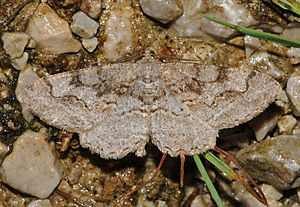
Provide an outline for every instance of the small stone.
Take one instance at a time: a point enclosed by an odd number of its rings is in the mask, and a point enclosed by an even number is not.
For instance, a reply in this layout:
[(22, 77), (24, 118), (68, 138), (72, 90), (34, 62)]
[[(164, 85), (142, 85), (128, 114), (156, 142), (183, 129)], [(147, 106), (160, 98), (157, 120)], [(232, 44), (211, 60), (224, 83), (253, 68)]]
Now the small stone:
[(292, 74), (288, 80), (287, 84), (286, 91), (293, 105), (293, 112), (295, 116), (300, 116), (300, 72), (296, 72)]
[(172, 0), (140, 0), (140, 5), (144, 13), (153, 18), (159, 21), (164, 24), (166, 24), (178, 18), (183, 13), (182, 8), (180, 1)]
[(6, 157), (0, 169), (2, 181), (13, 188), (21, 192), (35, 196), (39, 198), (47, 198), (53, 191), (59, 183), (62, 177), (63, 172), (63, 168), (60, 162), (56, 158), (52, 149), (45, 139), (46, 138), (39, 133), (35, 132), (29, 130), (22, 134), (14, 144), (14, 148), (11, 154)]
[(51, 202), (47, 199), (43, 200), (36, 200), (31, 202), (26, 206), (29, 207), (52, 207)]
[(287, 54), (289, 58), (291, 63), (293, 64), (297, 64), (300, 63), (300, 48), (297, 48), (291, 47), (287, 50), (286, 54)]
[(84, 47), (85, 48), (90, 52), (93, 52), (97, 46), (98, 44), (98, 39), (95, 37), (88, 39), (82, 39), (82, 44)]
[(72, 31), (73, 32), (78, 35), (86, 39), (91, 38), (96, 34), (99, 27), (99, 23), (98, 23), (92, 19), (84, 13), (80, 11), (79, 11), (72, 17), (73, 21), (70, 27)]
[(59, 185), (58, 187), (58, 191), (59, 190), (66, 193), (71, 193), (72, 192), (72, 188), (68, 182), (64, 180), (62, 180)]
[(260, 141), (265, 138), (266, 135), (275, 128), (279, 117), (279, 113), (277, 112), (271, 112), (265, 111), (250, 121), (249, 124), (256, 137), (257, 141)]
[[(192, 202), (190, 206), (191, 207), (209, 207), (213, 205), (211, 198), (209, 194), (206, 194), (202, 195), (197, 195), (193, 201)], [(185, 201), (188, 197), (188, 196), (192, 194), (196, 188), (194, 187), (187, 187), (185, 188), (185, 192), (186, 198), (184, 199)]]
[(27, 52), (24, 52), (22, 56), (20, 58), (16, 58), (11, 60), (11, 63), (14, 68), (18, 70), (22, 70), (27, 64), (29, 56)]
[(262, 184), (261, 189), (265, 195), (268, 201), (269, 200), (273, 200), (278, 201), (282, 198), (283, 194), (276, 189), (271, 185), (266, 184)]
[(291, 112), (290, 106), (290, 102), (289, 99), (285, 90), (281, 90), (280, 94), (277, 97), (275, 101), (275, 104), (280, 107), (283, 112), (283, 114), (287, 114), (287, 113)]
[(254, 143), (244, 148), (237, 153), (236, 157), (239, 162), (246, 170), (252, 177), (260, 181), (265, 182), (273, 186), (279, 190), (286, 190), (300, 186), (300, 141), (299, 137), (293, 136), (282, 135), (276, 137), (264, 140), (260, 142)]
[(99, 17), (102, 11), (102, 5), (101, 0), (82, 0), (80, 7), (81, 11), (82, 11), (91, 17), (95, 19)]
[(292, 131), (296, 125), (297, 121), (296, 118), (295, 118), (291, 115), (284, 115), (286, 116), (282, 116), (279, 120), (277, 124), (278, 125), (279, 133), (282, 134), (291, 134), (292, 132)]
[(27, 45), (27, 48), (36, 48), (36, 42), (31, 38)]
[(30, 39), (30, 37), (28, 34), (20, 32), (6, 32), (2, 34), (1, 38), (3, 42), (3, 49), (5, 50), (6, 54), (10, 55), (10, 56), (12, 59), (19, 58), (23, 55), (24, 49)]
[(78, 52), (82, 47), (79, 41), (75, 39), (72, 35), (71, 31), (67, 22), (59, 17), (51, 7), (44, 3), (42, 3), (37, 9), (34, 14), (31, 18), (27, 27), (27, 32), (36, 42), (38, 47), (40, 47), (45, 53), (50, 54), (58, 54), (72, 52)]
[(284, 30), (282, 34), (283, 37), (291, 39), (298, 41), (300, 41), (299, 33), (300, 31), (300, 23), (298, 22), (292, 22), (287, 25), (287, 26)]
[[(35, 72), (33, 70), (31, 65), (30, 64), (22, 70), (21, 71), (19, 74), (18, 80), (16, 88), (15, 93), (17, 97), (22, 93), (27, 86), (39, 78)], [(29, 122), (32, 120), (33, 116), (31, 112), (23, 106), (22, 107), (22, 113), (25, 120)]]
[(246, 58), (248, 58), (252, 55), (254, 51), (258, 49), (261, 45), (259, 39), (248, 35), (245, 35), (244, 38), (244, 42), (245, 48)]
[(73, 167), (72, 167), (70, 171), (70, 172), (67, 177), (70, 184), (73, 185), (78, 183), (80, 178), (82, 174), (82, 169), (77, 166)]

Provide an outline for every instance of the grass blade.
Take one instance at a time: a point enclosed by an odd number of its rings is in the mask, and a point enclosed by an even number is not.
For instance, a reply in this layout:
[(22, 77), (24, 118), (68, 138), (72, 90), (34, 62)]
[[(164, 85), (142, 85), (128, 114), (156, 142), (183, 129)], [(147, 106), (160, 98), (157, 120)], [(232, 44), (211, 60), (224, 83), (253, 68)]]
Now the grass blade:
[(299, 3), (296, 2), (291, 0), (288, 0), (288, 2), (290, 2), (293, 6), (290, 5), (280, 0), (272, 0), (275, 4), (279, 4), (280, 5), (288, 10), (289, 10), (295, 13), (295, 14), (300, 15), (299, 7)]
[(196, 154), (194, 155), (193, 156), (194, 160), (198, 168), (198, 169), (202, 176), (210, 192), (218, 207), (223, 207), (223, 204), (215, 188), (206, 171), (198, 155)]
[(208, 151), (204, 153), (203, 156), (205, 158), (220, 170), (225, 173), (228, 177), (233, 178), (235, 177), (235, 173), (233, 172), (229, 166), (222, 161), (209, 151)]
[(232, 29), (234, 29), (244, 34), (248, 35), (261, 39), (277, 43), (288, 46), (296, 47), (300, 47), (300, 42), (298, 42), (298, 41), (286, 38), (276, 35), (269, 33), (259, 31), (252, 29), (247, 28), (234, 25), (217, 19), (207, 16), (203, 14), (199, 14), (202, 16), (210, 20), (215, 22), (226, 26)]

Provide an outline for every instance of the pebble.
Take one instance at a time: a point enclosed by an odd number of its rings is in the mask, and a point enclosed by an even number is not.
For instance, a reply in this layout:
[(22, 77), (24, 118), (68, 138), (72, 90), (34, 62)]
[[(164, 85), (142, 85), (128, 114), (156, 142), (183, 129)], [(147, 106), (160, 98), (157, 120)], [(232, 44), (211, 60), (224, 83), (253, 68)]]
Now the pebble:
[(102, 5), (101, 0), (82, 0), (81, 3), (80, 7), (81, 11), (82, 11), (88, 15), (92, 18), (97, 19), (100, 15), (102, 11)]
[(190, 0), (192, 1), (186, 1), (183, 4), (183, 13), (170, 27), (171, 30), (175, 30), (179, 36), (198, 37), (203, 37), (214, 38), (218, 40), (222, 40), (226, 39), (230, 37), (237, 32), (227, 27), (213, 22), (199, 15), (201, 12), (207, 15), (233, 24), (241, 26), (246, 27), (257, 24), (257, 22), (252, 16), (250, 12), (244, 7), (236, 1), (223, 1), (219, 3), (214, 1), (210, 2), (206, 1)]
[[(28, 64), (19, 74), (17, 85), (15, 91), (16, 96), (18, 99), (19, 94), (30, 84), (32, 83), (39, 78), (35, 72), (33, 70), (32, 65)], [(29, 122), (33, 119), (33, 117), (32, 113), (23, 106), (22, 107), (22, 113), (25, 120)]]
[(269, 200), (273, 200), (278, 201), (282, 198), (283, 194), (271, 185), (266, 184), (262, 184), (261, 189), (264, 193), (268, 201)]
[(300, 23), (298, 22), (292, 22), (288, 24), (284, 30), (282, 34), (283, 37), (291, 39), (298, 41), (300, 41), (299, 32), (300, 34)]
[(86, 50), (87, 49), (89, 52), (93, 52), (97, 46), (98, 44), (98, 39), (95, 37), (88, 39), (82, 39), (82, 44)]
[[(209, 207), (213, 206), (213, 203), (210, 195), (209, 194), (205, 194), (201, 195), (200, 194), (195, 197), (195, 198), (192, 202), (190, 206), (191, 207)], [(193, 193), (196, 188), (192, 186), (187, 186), (189, 187), (185, 187), (185, 193), (186, 197), (183, 200), (185, 201), (188, 197), (189, 196)]]
[(280, 94), (277, 97), (275, 101), (275, 104), (280, 107), (283, 112), (283, 114), (287, 114), (287, 113), (291, 112), (290, 106), (290, 102), (289, 99), (285, 90), (281, 90)]
[(271, 112), (267, 111), (265, 111), (253, 119), (249, 122), (249, 126), (250, 126), (252, 130), (255, 135), (257, 141), (260, 141), (265, 138), (266, 135), (276, 127), (277, 122), (279, 118), (279, 113), (275, 111)]
[(11, 63), (14, 68), (18, 70), (22, 70), (26, 66), (28, 62), (29, 54), (26, 52), (24, 52), (22, 56), (18, 58), (16, 58), (11, 60)]
[(176, 19), (183, 14), (182, 7), (180, 1), (172, 0), (140, 0), (140, 5), (144, 13), (149, 16), (159, 21), (164, 24), (166, 24)]
[(35, 41), (38, 47), (39, 47), (47, 54), (58, 54), (72, 52), (78, 52), (82, 47), (80, 42), (73, 37), (71, 31), (67, 22), (58, 16), (52, 8), (45, 3), (41, 3), (31, 18), (27, 27), (27, 32)]
[(51, 202), (47, 199), (43, 200), (36, 200), (31, 202), (26, 206), (29, 207), (52, 207)]
[(118, 8), (112, 9), (109, 15), (107, 22), (106, 21), (104, 36), (107, 36), (106, 40), (103, 44), (104, 55), (108, 60), (113, 61), (125, 56), (132, 51), (135, 46), (134, 27), (133, 29), (132, 21), (133, 21), (132, 17), (134, 13), (132, 8), (128, 7), (123, 8)]
[(295, 117), (292, 115), (284, 115), (286, 116), (282, 116), (279, 120), (277, 124), (278, 125), (278, 129), (280, 134), (291, 134), (293, 130), (296, 125), (297, 121)]
[(260, 48), (261, 44), (258, 38), (253, 37), (248, 35), (245, 35), (243, 39), (244, 39), (245, 50), (246, 58), (249, 58), (253, 53), (253, 52), (259, 48)]
[(80, 178), (82, 175), (82, 170), (79, 166), (75, 166), (73, 167), (72, 167), (69, 174), (68, 173), (68, 177), (67, 177), (70, 184), (73, 185), (78, 183)]
[(59, 183), (62, 177), (63, 171), (62, 165), (55, 155), (52, 149), (43, 136), (39, 133), (28, 130), (20, 136), (14, 144), (14, 148), (11, 154), (5, 158), (0, 169), (2, 181), (13, 188), (23, 193), (38, 197), (39, 198), (47, 198), (53, 191)]
[(78, 35), (86, 39), (91, 38), (96, 34), (99, 27), (99, 23), (94, 20), (81, 11), (80, 11), (75, 14), (72, 16), (73, 21), (70, 27), (72, 31), (73, 32)]
[(287, 84), (286, 91), (293, 105), (293, 112), (295, 116), (300, 116), (300, 72), (296, 72), (292, 74), (288, 80)]
[(260, 181), (265, 182), (273, 186), (279, 190), (288, 190), (292, 188), (300, 187), (300, 153), (299, 149), (300, 145), (300, 141), (299, 137), (285, 135), (281, 135), (276, 137), (264, 140), (260, 142), (254, 143), (244, 148), (237, 153), (236, 157), (239, 162), (246, 170), (252, 177)]
[(300, 63), (300, 48), (298, 48), (290, 47), (287, 51), (286, 53), (289, 58), (289, 59), (291, 63), (292, 64), (296, 64)]
[(12, 59), (19, 58), (23, 55), (24, 49), (30, 39), (30, 37), (28, 34), (21, 32), (4, 32), (1, 37), (1, 38), (3, 42), (3, 49), (5, 50), (6, 54), (10, 55), (10, 56)]

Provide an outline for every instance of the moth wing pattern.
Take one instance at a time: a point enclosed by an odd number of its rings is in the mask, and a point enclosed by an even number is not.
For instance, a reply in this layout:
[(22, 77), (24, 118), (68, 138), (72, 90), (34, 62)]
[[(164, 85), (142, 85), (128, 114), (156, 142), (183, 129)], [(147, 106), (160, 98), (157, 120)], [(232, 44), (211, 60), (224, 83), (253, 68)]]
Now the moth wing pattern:
[(172, 85), (172, 81), (169, 80), (168, 75), (162, 78), (171, 89), (173, 88), (174, 94), (177, 91), (183, 91), (177, 96), (181, 97), (181, 102), (185, 104), (188, 109), (197, 117), (212, 127), (218, 130), (233, 127), (250, 120), (259, 114), (273, 102), (281, 90), (280, 84), (268, 75), (246, 68), (223, 67), (219, 67), (211, 65), (191, 64), (178, 63), (171, 71), (169, 66), (164, 66), (170, 69), (163, 69), (170, 72), (183, 74), (182, 79), (174, 80), (178, 83)]
[(39, 117), (43, 121), (53, 126), (73, 132), (79, 133), (80, 137), (80, 141), (83, 146), (91, 149), (91, 151), (98, 153), (104, 158), (120, 158), (126, 155), (130, 152), (135, 152), (140, 156), (144, 154), (144, 147), (148, 140), (149, 127), (147, 121), (147, 114), (143, 113), (143, 104), (138, 100), (126, 94), (134, 82), (136, 76), (134, 68), (134, 64), (123, 63), (118, 65), (112, 64), (94, 68), (89, 68), (57, 74), (44, 78), (38, 80), (27, 88), (18, 98), (22, 104), (22, 106), (27, 108)]

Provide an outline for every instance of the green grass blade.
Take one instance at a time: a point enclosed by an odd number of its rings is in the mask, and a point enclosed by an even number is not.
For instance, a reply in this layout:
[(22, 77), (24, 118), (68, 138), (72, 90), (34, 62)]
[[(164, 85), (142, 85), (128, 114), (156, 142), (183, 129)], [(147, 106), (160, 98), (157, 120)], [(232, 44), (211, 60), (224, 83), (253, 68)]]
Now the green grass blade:
[(244, 34), (248, 35), (261, 39), (266, 40), (284, 45), (289, 46), (296, 47), (300, 47), (300, 42), (286, 38), (276, 35), (259, 31), (247, 28), (237, 26), (220, 20), (207, 16), (203, 14), (199, 14), (202, 16), (210, 20), (236, 30)]
[(209, 190), (218, 207), (223, 207), (223, 204), (215, 188), (206, 171), (198, 155), (196, 154), (194, 154), (193, 157), (196, 164)]
[[(285, 8), (293, 12), (298, 15), (300, 15), (299, 7), (299, 3), (289, 0), (288, 0), (294, 7), (293, 7), (286, 3), (280, 0), (274, 0), (272, 1), (276, 2)], [(297, 8), (294, 8), (295, 6)]]
[(292, 4), (295, 8), (299, 10), (300, 8), (300, 3), (296, 2), (298, 1), (292, 0), (287, 0), (288, 2)]
[(228, 176), (232, 178), (236, 176), (235, 175), (232, 171), (230, 167), (225, 163), (219, 159), (213, 154), (209, 151), (208, 151), (204, 153), (203, 156), (205, 158), (220, 170), (226, 174)]

